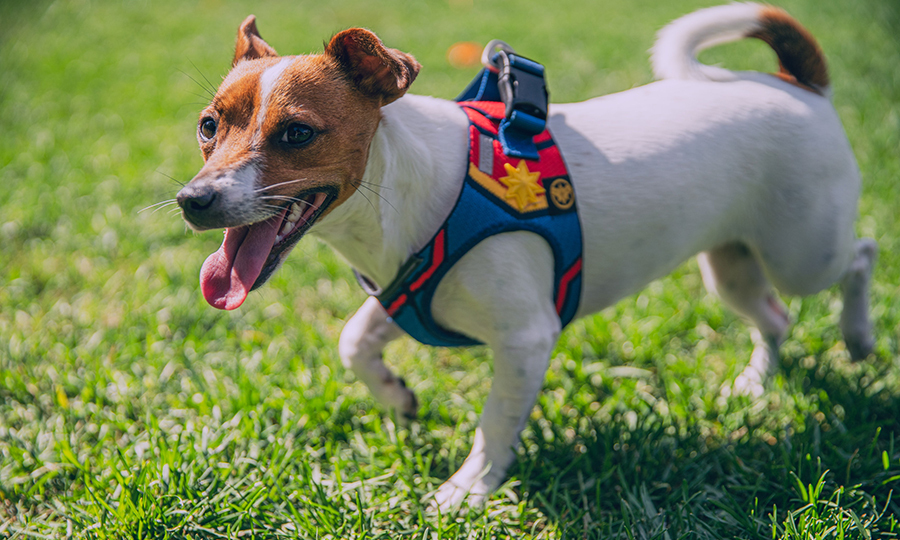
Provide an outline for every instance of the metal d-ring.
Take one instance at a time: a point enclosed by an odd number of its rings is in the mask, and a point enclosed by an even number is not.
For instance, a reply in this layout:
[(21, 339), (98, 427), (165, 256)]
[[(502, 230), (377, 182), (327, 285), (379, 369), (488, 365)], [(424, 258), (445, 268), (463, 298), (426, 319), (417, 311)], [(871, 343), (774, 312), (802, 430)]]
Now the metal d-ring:
[(500, 71), (500, 65), (494, 61), (495, 54), (499, 49), (507, 53), (515, 53), (514, 49), (504, 41), (497, 39), (495, 39), (490, 41), (484, 49), (482, 54), (481, 61), (484, 66), (492, 72), (497, 73)]

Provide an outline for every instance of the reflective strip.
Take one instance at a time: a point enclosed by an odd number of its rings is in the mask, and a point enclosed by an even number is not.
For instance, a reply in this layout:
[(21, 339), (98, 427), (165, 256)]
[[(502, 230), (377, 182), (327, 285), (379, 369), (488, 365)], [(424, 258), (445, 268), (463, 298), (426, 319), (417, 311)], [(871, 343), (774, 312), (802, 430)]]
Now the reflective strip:
[(483, 134), (479, 134), (479, 160), (478, 169), (489, 176), (493, 174), (494, 160), (493, 139)]

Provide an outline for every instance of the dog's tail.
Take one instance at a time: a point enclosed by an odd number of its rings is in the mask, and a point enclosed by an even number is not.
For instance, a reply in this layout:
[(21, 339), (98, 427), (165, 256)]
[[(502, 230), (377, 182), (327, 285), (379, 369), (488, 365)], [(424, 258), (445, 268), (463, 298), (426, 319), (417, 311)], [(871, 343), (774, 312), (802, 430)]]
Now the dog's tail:
[(752, 3), (734, 3), (700, 10), (677, 19), (662, 29), (652, 50), (652, 62), (655, 75), (660, 79), (704, 80), (719, 81), (735, 80), (737, 74), (725, 69), (701, 64), (696, 57), (700, 51), (715, 45), (745, 38), (759, 38), (774, 49), (780, 62), (780, 71), (777, 76), (787, 81), (823, 95), (828, 93), (829, 79), (825, 60), (821, 50), (812, 35), (793, 18), (780, 8)]

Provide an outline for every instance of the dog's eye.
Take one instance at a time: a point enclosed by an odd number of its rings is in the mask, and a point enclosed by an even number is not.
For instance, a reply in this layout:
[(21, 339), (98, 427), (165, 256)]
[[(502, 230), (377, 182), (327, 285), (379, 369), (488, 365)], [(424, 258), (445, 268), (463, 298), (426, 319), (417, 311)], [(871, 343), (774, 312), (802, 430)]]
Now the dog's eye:
[(199, 132), (201, 136), (204, 140), (209, 140), (215, 137), (217, 129), (217, 125), (216, 121), (212, 118), (206, 118), (201, 121), (199, 128)]
[(315, 137), (315, 131), (309, 126), (304, 124), (294, 123), (289, 125), (283, 134), (280, 140), (282, 142), (294, 146), (300, 146), (308, 143)]

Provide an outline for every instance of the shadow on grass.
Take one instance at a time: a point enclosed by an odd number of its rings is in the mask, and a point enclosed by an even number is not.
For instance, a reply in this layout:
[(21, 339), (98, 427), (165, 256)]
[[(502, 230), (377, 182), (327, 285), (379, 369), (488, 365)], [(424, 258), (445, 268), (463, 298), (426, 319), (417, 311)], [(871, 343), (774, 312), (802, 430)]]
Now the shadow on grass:
[[(881, 383), (876, 367), (813, 365), (801, 358), (787, 358), (783, 365), (785, 386), (803, 386), (787, 394), (774, 387), (759, 401), (735, 397), (721, 401), (714, 419), (698, 410), (686, 415), (668, 414), (664, 396), (644, 396), (608, 412), (595, 406), (578, 407), (568, 394), (561, 408), (541, 398), (539, 416), (533, 417), (511, 477), (521, 482), (515, 491), (555, 520), (567, 538), (607, 538), (611, 536), (635, 538), (773, 538), (773, 525), (779, 535), (785, 534), (787, 511), (804, 512), (838, 492), (837, 513), (849, 520), (852, 511), (875, 537), (897, 526), (889, 517), (900, 515), (900, 505), (890, 500), (892, 488), (900, 477), (900, 399), (895, 386)], [(823, 478), (823, 488), (812, 502), (807, 488)], [(828, 519), (819, 515), (823, 528), (829, 526)]]

